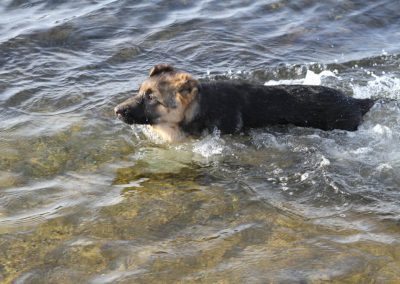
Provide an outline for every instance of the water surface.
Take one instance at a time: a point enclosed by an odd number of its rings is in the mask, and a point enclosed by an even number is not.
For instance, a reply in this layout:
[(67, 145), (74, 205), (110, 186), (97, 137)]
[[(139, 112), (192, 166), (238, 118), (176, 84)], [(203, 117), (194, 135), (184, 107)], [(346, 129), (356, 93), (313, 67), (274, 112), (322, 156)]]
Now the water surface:
[[(154, 283), (160, 282), (211, 283), (320, 283), (326, 281), (337, 283), (397, 283), (400, 278), (400, 143), (400, 47), (400, 3), (396, 1), (283, 1), (153, 1), (87, 0), (83, 1), (5, 0), (0, 5), (0, 256), (0, 281), (7, 283)], [(297, 83), (325, 85), (341, 89), (351, 96), (378, 100), (357, 132), (325, 131), (287, 126), (258, 129), (244, 135), (221, 135), (217, 132), (179, 144), (163, 144), (139, 127), (130, 128), (114, 118), (113, 107), (133, 93), (153, 65), (162, 62), (171, 63), (203, 80), (243, 79), (262, 84)]]

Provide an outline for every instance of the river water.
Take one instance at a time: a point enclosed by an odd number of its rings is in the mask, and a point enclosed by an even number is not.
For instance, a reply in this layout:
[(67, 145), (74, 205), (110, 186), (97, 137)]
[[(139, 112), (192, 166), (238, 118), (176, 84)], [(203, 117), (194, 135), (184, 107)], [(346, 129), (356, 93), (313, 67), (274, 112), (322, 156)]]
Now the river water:
[[(1, 0), (0, 9), (0, 282), (9, 283), (290, 283), (400, 283), (400, 2), (391, 0), (329, 0), (209, 1), (47, 0)], [(203, 80), (243, 79), (263, 84), (291, 83), (320, 84), (341, 89), (351, 96), (378, 99), (357, 132), (335, 131), (327, 132), (290, 126), (256, 129), (244, 135), (221, 135), (216, 131), (206, 136), (177, 144), (163, 144), (139, 127), (130, 127), (115, 119), (113, 109), (116, 104), (129, 97), (147, 75), (150, 68), (156, 63), (171, 63)]]

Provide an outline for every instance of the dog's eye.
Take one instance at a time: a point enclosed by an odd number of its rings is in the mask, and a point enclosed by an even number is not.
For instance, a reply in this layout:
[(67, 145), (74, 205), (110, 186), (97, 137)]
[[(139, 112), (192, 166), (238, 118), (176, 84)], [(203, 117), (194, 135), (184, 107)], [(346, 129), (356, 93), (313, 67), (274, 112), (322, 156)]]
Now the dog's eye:
[(158, 102), (158, 98), (157, 97), (151, 90), (147, 90), (145, 93), (145, 99), (150, 102)]
[(152, 91), (152, 90), (149, 89), (145, 91), (145, 95), (146, 99), (153, 100), (151, 99), (155, 99), (155, 97)]

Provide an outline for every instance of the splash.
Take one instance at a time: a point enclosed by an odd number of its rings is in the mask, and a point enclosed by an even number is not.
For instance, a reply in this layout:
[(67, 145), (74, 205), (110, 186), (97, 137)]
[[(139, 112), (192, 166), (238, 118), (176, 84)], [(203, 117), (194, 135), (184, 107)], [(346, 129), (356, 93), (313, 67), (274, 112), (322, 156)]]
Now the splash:
[(372, 73), (373, 80), (368, 81), (366, 85), (362, 86), (354, 84), (352, 86), (354, 94), (354, 97), (359, 98), (378, 98), (398, 100), (400, 99), (400, 79), (390, 75), (385, 74), (381, 76), (378, 76)]
[(223, 154), (225, 150), (229, 149), (228, 148), (225, 142), (221, 137), (220, 131), (216, 130), (210, 135), (208, 135), (202, 139), (198, 141), (193, 144), (193, 152), (200, 155), (205, 158), (210, 158), (214, 156)]
[(323, 79), (329, 77), (333, 77), (337, 78), (337, 77), (334, 72), (327, 70), (325, 70), (318, 74), (308, 69), (305, 78), (301, 79), (285, 80), (271, 80), (269, 81), (264, 83), (264, 85), (268, 86), (284, 84), (288, 84), (290, 85), (294, 84), (313, 85), (321, 85)]
[(307, 85), (321, 85), (322, 81), (323, 78), (330, 77), (336, 77), (336, 76), (332, 71), (326, 70), (325, 70), (318, 74), (310, 70), (307, 70), (306, 76), (302, 84)]

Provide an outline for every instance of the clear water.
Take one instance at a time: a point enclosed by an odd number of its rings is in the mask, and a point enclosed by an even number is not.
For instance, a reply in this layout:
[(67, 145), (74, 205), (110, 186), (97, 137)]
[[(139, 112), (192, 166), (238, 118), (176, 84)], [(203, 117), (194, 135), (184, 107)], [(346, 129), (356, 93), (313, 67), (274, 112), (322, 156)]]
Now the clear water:
[[(397, 283), (400, 278), (400, 106), (400, 2), (396, 1), (239, 1), (153, 1), (89, 0), (81, 1), (3, 0), (0, 6), (0, 281), (7, 283), (149, 283), (157, 282), (252, 283), (280, 282), (289, 283), (353, 282), (358, 283)], [(131, 128), (114, 119), (113, 106), (131, 95), (153, 64), (169, 62), (204, 79), (244, 79), (263, 84), (292, 83), (319, 84), (338, 88), (355, 97), (379, 99), (357, 132), (334, 131), (330, 132), (294, 127), (272, 127), (254, 130), (247, 135), (221, 135), (217, 132), (180, 144), (163, 144), (139, 127)]]

